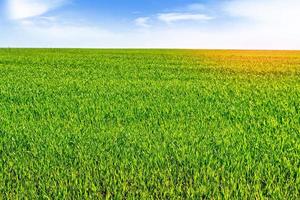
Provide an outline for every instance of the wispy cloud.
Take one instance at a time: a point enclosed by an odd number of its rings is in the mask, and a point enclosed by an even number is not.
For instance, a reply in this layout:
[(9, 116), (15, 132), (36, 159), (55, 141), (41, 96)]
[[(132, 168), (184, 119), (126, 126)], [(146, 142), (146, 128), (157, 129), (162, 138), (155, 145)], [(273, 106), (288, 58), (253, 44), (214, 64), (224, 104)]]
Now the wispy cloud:
[(147, 28), (151, 27), (151, 25), (149, 23), (150, 17), (140, 17), (134, 20), (134, 21), (136, 25), (140, 27)]
[(183, 13), (175, 13), (171, 12), (173, 13), (166, 13), (158, 14), (158, 19), (161, 21), (168, 23), (176, 22), (181, 21), (205, 21), (213, 19), (214, 18), (204, 14)]
[(40, 16), (46, 13), (51, 10), (63, 5), (68, 1), (64, 0), (7, 0), (7, 9), (8, 17), (13, 20), (21, 20), (34, 17)]
[(174, 9), (169, 9), (168, 8), (169, 12), (163, 12), (151, 13), (153, 14), (145, 17), (140, 17), (134, 20), (135, 25), (139, 26), (140, 27), (153, 27), (155, 23), (155, 25), (157, 25), (162, 22), (165, 23), (169, 24), (184, 21), (196, 22), (207, 21), (211, 20), (215, 18), (209, 14), (209, 10), (204, 4), (198, 3), (191, 3), (193, 4), (182, 5), (184, 6), (173, 8)]

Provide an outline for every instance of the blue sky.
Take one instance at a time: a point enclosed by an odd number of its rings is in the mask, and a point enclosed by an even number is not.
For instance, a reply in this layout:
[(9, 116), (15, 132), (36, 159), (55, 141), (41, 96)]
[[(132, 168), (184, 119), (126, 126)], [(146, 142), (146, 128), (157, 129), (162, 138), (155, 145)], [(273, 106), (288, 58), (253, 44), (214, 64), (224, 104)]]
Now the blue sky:
[(2, 0), (0, 7), (0, 46), (5, 47), (81, 47), (104, 48), (192, 48), (237, 49), (300, 49), (300, 0), (170, 0), (88, 0)]

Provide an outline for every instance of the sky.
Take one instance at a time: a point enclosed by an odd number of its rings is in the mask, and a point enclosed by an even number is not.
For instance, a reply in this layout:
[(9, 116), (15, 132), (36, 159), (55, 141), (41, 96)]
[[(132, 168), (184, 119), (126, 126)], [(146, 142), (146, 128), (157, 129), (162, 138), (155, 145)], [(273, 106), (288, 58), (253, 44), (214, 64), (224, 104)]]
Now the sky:
[(208, 49), (300, 49), (300, 0), (0, 0), (0, 47), (47, 47), (52, 48), (56, 47), (103, 48), (185, 48)]

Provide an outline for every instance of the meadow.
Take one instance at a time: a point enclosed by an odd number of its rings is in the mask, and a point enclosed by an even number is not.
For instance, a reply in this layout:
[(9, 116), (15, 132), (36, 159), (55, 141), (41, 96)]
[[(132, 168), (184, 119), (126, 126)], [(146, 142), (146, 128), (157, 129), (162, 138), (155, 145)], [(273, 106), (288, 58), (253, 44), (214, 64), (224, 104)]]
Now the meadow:
[(0, 199), (181, 199), (300, 199), (300, 51), (175, 50), (150, 50), (126, 49), (122, 50), (70, 49), (0, 49)]

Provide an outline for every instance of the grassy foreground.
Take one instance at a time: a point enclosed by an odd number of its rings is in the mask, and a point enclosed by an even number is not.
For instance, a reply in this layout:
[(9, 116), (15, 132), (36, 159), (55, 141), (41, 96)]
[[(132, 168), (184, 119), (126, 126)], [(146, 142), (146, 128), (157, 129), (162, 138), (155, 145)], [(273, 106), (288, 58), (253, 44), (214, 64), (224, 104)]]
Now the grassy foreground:
[(300, 199), (300, 52), (292, 51), (213, 51), (179, 50), (115, 50), (37, 49), (0, 49), (0, 199), (34, 198), (45, 199), (91, 199), (95, 198), (120, 199), (245, 199), (251, 198), (292, 199)]

